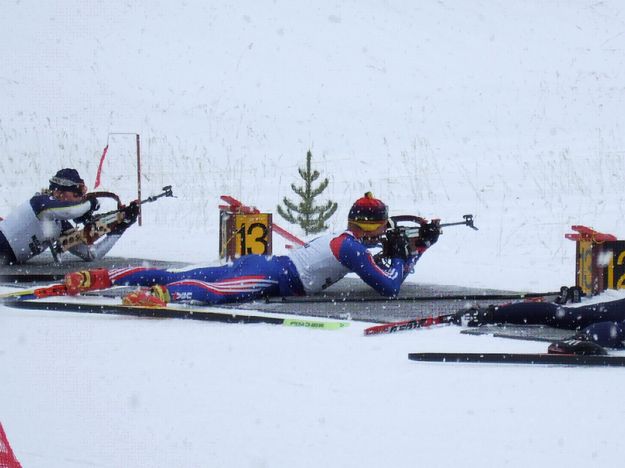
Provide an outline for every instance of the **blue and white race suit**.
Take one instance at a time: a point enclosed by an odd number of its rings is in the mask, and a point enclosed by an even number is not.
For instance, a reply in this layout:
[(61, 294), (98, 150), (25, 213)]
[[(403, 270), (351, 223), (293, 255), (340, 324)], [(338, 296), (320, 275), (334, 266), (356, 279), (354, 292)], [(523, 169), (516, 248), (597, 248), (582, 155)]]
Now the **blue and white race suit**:
[(365, 245), (347, 231), (337, 235), (325, 235), (315, 239), (285, 256), (275, 256), (249, 255), (238, 258), (231, 264), (215, 267), (203, 267), (184, 270), (166, 270), (140, 267), (111, 270), (110, 275), (114, 284), (148, 286), (157, 284), (166, 285), (173, 301), (195, 301), (214, 304), (246, 300), (269, 296), (290, 296), (316, 293), (340, 280), (348, 273), (353, 272), (374, 289), (384, 296), (392, 297), (397, 295), (403, 282), (422, 253), (417, 254), (407, 259), (393, 258), (388, 267), (378, 265)]

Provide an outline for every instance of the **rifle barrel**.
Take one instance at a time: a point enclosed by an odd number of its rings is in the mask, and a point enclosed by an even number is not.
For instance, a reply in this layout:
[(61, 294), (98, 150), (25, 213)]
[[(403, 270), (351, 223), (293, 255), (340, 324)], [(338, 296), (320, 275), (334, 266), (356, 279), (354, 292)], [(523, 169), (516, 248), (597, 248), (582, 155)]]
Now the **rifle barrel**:
[(442, 227), (460, 225), (465, 225), (475, 230), (479, 230), (478, 228), (474, 226), (473, 219), (472, 215), (464, 215), (465, 219), (464, 221), (440, 224), (440, 227)]
[(153, 202), (162, 197), (173, 197), (172, 186), (166, 186), (162, 188), (162, 193), (155, 195), (153, 195), (139, 202), (140, 205), (149, 202)]

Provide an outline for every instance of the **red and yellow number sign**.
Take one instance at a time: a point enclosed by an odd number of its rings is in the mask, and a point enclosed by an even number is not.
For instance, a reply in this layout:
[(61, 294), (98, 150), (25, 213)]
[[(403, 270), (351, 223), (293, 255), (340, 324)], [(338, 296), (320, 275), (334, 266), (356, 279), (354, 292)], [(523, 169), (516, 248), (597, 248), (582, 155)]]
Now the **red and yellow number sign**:
[(578, 241), (578, 258), (577, 285), (581, 288), (583, 292), (589, 295), (593, 294), (593, 243), (590, 241)]
[(613, 289), (620, 289), (625, 288), (625, 241), (613, 241), (615, 242), (605, 243), (610, 247), (609, 254), (609, 262), (607, 266), (607, 273), (606, 288)]
[(236, 214), (234, 218), (235, 243), (234, 248), (234, 255), (237, 257), (250, 254), (271, 255), (271, 239), (272, 223), (271, 214), (264, 213), (258, 214)]

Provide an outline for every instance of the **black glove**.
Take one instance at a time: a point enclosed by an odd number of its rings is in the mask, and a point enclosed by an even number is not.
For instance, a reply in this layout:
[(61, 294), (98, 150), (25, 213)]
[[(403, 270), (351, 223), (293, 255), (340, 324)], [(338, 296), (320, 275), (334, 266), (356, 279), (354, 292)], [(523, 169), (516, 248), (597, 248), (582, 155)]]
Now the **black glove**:
[(140, 212), (140, 205), (136, 201), (132, 201), (128, 206), (123, 209), (124, 218), (123, 222), (129, 226), (133, 224), (137, 221), (138, 216)]
[(126, 229), (136, 222), (140, 211), (140, 206), (137, 202), (133, 201), (126, 207), (121, 210), (123, 216), (122, 220), (111, 229), (110, 234), (116, 235), (120, 235), (124, 233)]
[(429, 247), (436, 243), (441, 233), (441, 230), (438, 223), (433, 222), (429, 222), (421, 225), (419, 229), (419, 239), (424, 247)]
[(100, 205), (98, 199), (94, 196), (87, 196), (87, 200), (90, 202), (91, 206), (89, 211), (91, 212), (96, 211), (100, 208)]
[(89, 210), (79, 217), (74, 219), (74, 222), (86, 224), (91, 221), (93, 216), (93, 212), (99, 210), (100, 206), (98, 199), (94, 196), (90, 196), (88, 195), (85, 200), (89, 202), (90, 206)]
[(386, 241), (384, 245), (383, 255), (388, 258), (396, 258), (407, 259), (410, 255), (409, 240), (406, 234), (403, 230), (395, 229), (389, 229), (386, 234)]

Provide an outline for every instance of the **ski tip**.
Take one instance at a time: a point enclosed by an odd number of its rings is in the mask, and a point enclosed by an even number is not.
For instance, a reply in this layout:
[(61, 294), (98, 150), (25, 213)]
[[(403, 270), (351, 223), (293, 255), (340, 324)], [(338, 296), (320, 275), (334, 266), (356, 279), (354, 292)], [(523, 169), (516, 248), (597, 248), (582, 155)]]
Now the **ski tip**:
[(12, 292), (13, 293), (0, 294), (0, 303), (5, 303), (21, 301), (35, 299), (37, 298), (33, 290), (28, 291)]

